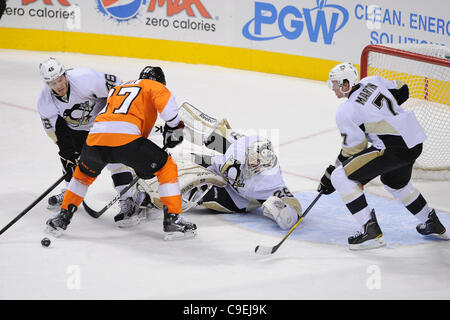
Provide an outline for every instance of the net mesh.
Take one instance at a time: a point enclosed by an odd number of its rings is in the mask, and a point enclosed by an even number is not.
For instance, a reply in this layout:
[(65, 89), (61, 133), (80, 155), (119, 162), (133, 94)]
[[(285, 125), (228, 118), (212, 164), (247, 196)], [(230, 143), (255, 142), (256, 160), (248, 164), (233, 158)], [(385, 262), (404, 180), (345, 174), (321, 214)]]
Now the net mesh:
[(416, 116), (423, 127), (427, 135), (422, 154), (416, 161), (415, 170), (432, 171), (446, 174), (450, 173), (450, 48), (444, 46), (430, 45), (398, 45), (393, 48), (438, 58), (449, 59), (447, 66), (438, 65), (430, 61), (426, 62), (416, 60), (405, 57), (399, 57), (380, 52), (369, 51), (367, 62), (367, 76), (380, 76), (392, 80), (400, 80), (408, 84), (410, 92), (410, 98), (401, 106), (406, 110), (413, 110)]

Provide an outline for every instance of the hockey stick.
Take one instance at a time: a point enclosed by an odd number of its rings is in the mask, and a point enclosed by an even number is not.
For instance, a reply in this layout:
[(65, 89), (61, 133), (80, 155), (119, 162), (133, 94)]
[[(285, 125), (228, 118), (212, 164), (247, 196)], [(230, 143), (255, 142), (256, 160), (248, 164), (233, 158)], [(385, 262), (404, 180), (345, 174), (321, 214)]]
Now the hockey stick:
[(272, 247), (262, 246), (258, 245), (255, 249), (255, 253), (263, 255), (267, 255), (275, 253), (282, 244), (300, 223), (318, 200), (323, 193), (323, 191), (321, 191), (311, 203), (309, 206), (298, 220), (279, 243), (276, 245)]
[(104, 207), (99, 211), (96, 211), (91, 208), (83, 201), (83, 206), (86, 211), (90, 216), (94, 218), (98, 218), (113, 205), (132, 187), (135, 185), (140, 178), (139, 176), (136, 176), (130, 183), (128, 186), (121, 190), (121, 192), (117, 195)]
[[(84, 208), (89, 215), (94, 218), (98, 218), (113, 205), (131, 188), (137, 183), (140, 178), (137, 175), (130, 183), (128, 186), (121, 190), (121, 192), (117, 195), (104, 207), (99, 211), (96, 211), (91, 208), (87, 205), (85, 201), (82, 202)], [(167, 150), (167, 146), (163, 146), (163, 150)]]
[(42, 194), (32, 203), (17, 216), (7, 225), (2, 229), (0, 231), (0, 235), (2, 234), (21, 218), (29, 211), (39, 202), (55, 188), (70, 174), (66, 173), (62, 176), (51, 186)]

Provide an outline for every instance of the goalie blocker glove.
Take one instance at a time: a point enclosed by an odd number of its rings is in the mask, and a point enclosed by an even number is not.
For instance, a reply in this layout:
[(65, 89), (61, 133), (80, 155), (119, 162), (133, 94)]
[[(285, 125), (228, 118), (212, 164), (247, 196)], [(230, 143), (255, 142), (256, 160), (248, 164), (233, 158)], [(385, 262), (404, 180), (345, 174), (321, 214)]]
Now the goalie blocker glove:
[(331, 182), (331, 175), (335, 168), (333, 165), (330, 165), (326, 170), (324, 174), (321, 179), (320, 183), (317, 189), (318, 192), (323, 192), (323, 194), (328, 195), (334, 192), (335, 190)]
[(297, 221), (299, 217), (297, 211), (289, 206), (281, 199), (275, 196), (271, 196), (262, 204), (263, 210), (263, 215), (275, 221), (279, 225), (281, 229), (286, 230), (291, 228)]
[(163, 135), (164, 145), (168, 147), (169, 148), (173, 148), (179, 144), (183, 141), (183, 130), (185, 126), (183, 121), (180, 121), (176, 127), (169, 127), (166, 122), (163, 131)]

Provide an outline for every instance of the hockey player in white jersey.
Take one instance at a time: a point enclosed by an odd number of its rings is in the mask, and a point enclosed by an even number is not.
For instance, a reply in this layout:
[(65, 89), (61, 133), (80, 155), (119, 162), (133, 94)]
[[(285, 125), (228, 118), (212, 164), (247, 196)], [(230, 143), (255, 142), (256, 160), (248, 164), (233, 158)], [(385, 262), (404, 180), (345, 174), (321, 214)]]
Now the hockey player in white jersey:
[(213, 186), (211, 190), (207, 192), (200, 202), (202, 206), (221, 212), (249, 212), (261, 207), (264, 215), (272, 219), (283, 229), (289, 229), (296, 223), (302, 212), (300, 203), (292, 194), (284, 182), (278, 160), (270, 141), (257, 135), (239, 136), (234, 135), (237, 139), (231, 143), (224, 155), (211, 156), (211, 163), (207, 169), (225, 178), (228, 184), (224, 187)]
[[(195, 144), (205, 146), (214, 151), (213, 155), (201, 154), (196, 154), (193, 162), (205, 169), (194, 168), (184, 171), (180, 164), (180, 185), (183, 201), (194, 203), (218, 212), (231, 213), (235, 212), (240, 213), (263, 209), (262, 213), (267, 217), (273, 220), (283, 229), (289, 229), (295, 224), (303, 212), (300, 203), (290, 192), (283, 179), (277, 156), (275, 154), (271, 142), (266, 138), (256, 135), (247, 136), (234, 132), (225, 119), (221, 121), (209, 116), (185, 102), (180, 108), (179, 114), (185, 125), (185, 139)], [(152, 194), (152, 201), (158, 203), (157, 199)]]
[[(98, 113), (105, 105), (108, 92), (114, 85), (120, 84), (120, 79), (114, 75), (102, 73), (89, 68), (75, 68), (66, 70), (60, 62), (54, 58), (50, 58), (40, 64), (39, 68), (41, 77), (46, 84), (40, 94), (38, 101), (38, 111), (46, 133), (58, 146), (60, 159), (62, 164), (64, 173), (70, 172), (66, 179), (66, 187), (71, 178), (83, 145)], [(129, 168), (119, 164), (109, 164), (108, 168), (111, 172), (115, 188), (118, 193), (132, 181), (132, 174)], [(116, 219), (116, 223), (128, 213), (132, 212), (134, 208), (131, 191), (127, 191), (122, 197), (119, 202), (121, 210)], [(59, 208), (65, 193), (65, 187), (61, 193), (50, 197), (48, 203), (50, 208)]]
[(375, 210), (368, 205), (362, 187), (378, 175), (386, 189), (397, 199), (420, 221), (416, 228), (419, 234), (447, 239), (446, 230), (439, 220), (434, 209), (430, 208), (422, 195), (411, 183), (412, 166), (422, 151), (422, 144), (427, 137), (412, 111), (406, 112), (400, 105), (409, 98), (409, 90), (407, 85), (399, 81), (392, 81), (379, 77), (367, 77), (358, 82), (358, 71), (351, 63), (343, 63), (336, 66), (330, 71), (328, 84), (338, 98), (348, 98), (337, 108), (336, 121), (343, 139), (341, 151), (334, 164), (327, 168), (318, 187), (318, 191), (329, 194), (337, 190), (351, 214), (362, 227), (362, 231), (347, 239), (351, 249), (362, 249), (378, 247), (385, 245), (382, 232), (375, 215)]

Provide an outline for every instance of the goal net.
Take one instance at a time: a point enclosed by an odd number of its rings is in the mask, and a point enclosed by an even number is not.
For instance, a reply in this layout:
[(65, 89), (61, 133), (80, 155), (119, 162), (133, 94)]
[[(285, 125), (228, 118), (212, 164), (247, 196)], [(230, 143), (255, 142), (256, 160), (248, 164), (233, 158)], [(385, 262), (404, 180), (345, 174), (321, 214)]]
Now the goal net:
[(400, 80), (406, 82), (410, 91), (410, 98), (401, 106), (407, 110), (413, 110), (416, 116), (423, 127), (427, 135), (422, 154), (417, 160), (414, 168), (413, 177), (427, 179), (450, 180), (450, 48), (445, 46), (413, 44), (409, 45), (399, 45), (393, 46), (369, 45), (364, 48), (361, 57), (361, 78), (368, 76), (380, 76), (392, 80)]

